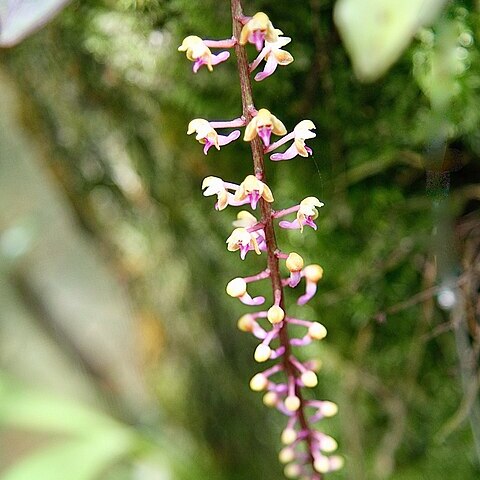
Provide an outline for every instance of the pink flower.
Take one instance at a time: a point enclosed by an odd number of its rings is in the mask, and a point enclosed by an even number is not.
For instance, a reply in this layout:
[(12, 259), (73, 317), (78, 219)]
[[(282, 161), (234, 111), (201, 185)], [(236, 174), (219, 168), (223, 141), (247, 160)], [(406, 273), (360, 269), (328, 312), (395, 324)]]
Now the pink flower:
[(259, 180), (253, 175), (248, 175), (245, 179), (240, 185), (238, 189), (235, 194), (235, 200), (242, 202), (247, 202), (251, 204), (252, 209), (256, 209), (257, 204), (260, 198), (262, 198), (266, 201), (270, 203), (274, 201), (273, 195), (269, 187), (264, 183)]
[[(298, 155), (303, 157), (307, 157), (313, 153), (309, 147), (305, 145), (305, 140), (316, 137), (316, 134), (310, 130), (317, 128), (311, 120), (302, 120), (294, 129), (293, 134), (294, 142), (292, 144), (284, 153), (277, 153), (270, 156), (270, 159), (274, 161), (285, 160), (289, 160)], [(290, 134), (282, 140), (282, 144), (289, 136), (293, 136)]]
[(319, 201), (316, 197), (308, 197), (301, 201), (297, 213), (297, 218), (292, 222), (287, 221), (283, 221), (279, 222), (279, 226), (286, 229), (299, 229), (303, 231), (303, 226), (308, 225), (316, 231), (317, 227), (314, 221), (318, 216), (318, 212), (317, 207), (320, 208), (324, 206), (324, 203)]
[(265, 40), (271, 42), (277, 42), (278, 36), (283, 33), (278, 29), (274, 28), (268, 16), (262, 12), (258, 12), (246, 22), (242, 29), (239, 41), (240, 45), (246, 45), (247, 42), (255, 45), (258, 52), (261, 51)]
[(293, 56), (288, 52), (280, 48), (291, 42), (291, 37), (279, 37), (277, 41), (271, 42), (266, 41), (263, 49), (251, 66), (251, 72), (255, 69), (264, 58), (266, 61), (263, 71), (258, 73), (254, 78), (257, 81), (261, 81), (274, 73), (278, 65), (288, 65), (294, 61)]
[(241, 227), (239, 228), (235, 228), (231, 234), (226, 241), (227, 245), (227, 249), (230, 251), (235, 251), (239, 250), (241, 259), (244, 260), (246, 255), (249, 251), (254, 250), (260, 256), (260, 250), (255, 233), (251, 233), (245, 228)]
[(204, 154), (207, 154), (209, 149), (213, 146), (220, 151), (220, 147), (228, 144), (238, 139), (240, 135), (240, 131), (237, 130), (232, 132), (228, 135), (219, 135), (206, 119), (197, 118), (191, 121), (188, 126), (187, 135), (197, 133), (195, 138), (202, 144), (204, 144)]
[(285, 135), (287, 131), (283, 123), (268, 110), (266, 109), (260, 109), (255, 117), (250, 121), (245, 130), (244, 139), (246, 141), (251, 141), (258, 135), (267, 148), (270, 144), (270, 138), (272, 133), (279, 136)]
[(219, 54), (212, 54), (210, 49), (200, 37), (191, 35), (187, 37), (183, 40), (182, 45), (177, 50), (186, 52), (186, 55), (189, 60), (194, 62), (193, 69), (194, 73), (197, 73), (201, 66), (206, 65), (209, 71), (213, 71), (213, 66), (225, 61), (230, 57), (230, 53), (227, 51), (220, 52)]
[(238, 227), (247, 229), (255, 238), (261, 251), (266, 251), (267, 247), (265, 239), (265, 231), (259, 223), (257, 219), (252, 214), (247, 211), (243, 210), (237, 214), (237, 220), (232, 222), (234, 227)]

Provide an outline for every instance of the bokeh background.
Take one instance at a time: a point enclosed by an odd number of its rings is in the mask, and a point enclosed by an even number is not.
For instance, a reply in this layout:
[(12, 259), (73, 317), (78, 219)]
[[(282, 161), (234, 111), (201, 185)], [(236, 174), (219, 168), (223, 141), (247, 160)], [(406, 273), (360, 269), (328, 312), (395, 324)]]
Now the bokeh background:
[[(231, 35), (229, 2), (178, 0), (74, 0), (46, 26), (12, 48), (0, 50), (0, 480), (276, 480), (283, 477), (277, 458), (284, 418), (262, 406), (261, 396), (248, 391), (248, 380), (258, 369), (253, 359), (254, 340), (236, 330), (236, 320), (246, 310), (223, 292), (231, 277), (261, 270), (263, 259), (250, 257), (243, 263), (224, 247), (235, 211), (214, 212), (212, 199), (201, 197), (201, 181), (208, 174), (239, 182), (252, 170), (247, 145), (240, 141), (204, 156), (198, 143), (185, 132), (191, 118), (230, 119), (240, 115), (240, 98), (234, 60), (193, 76), (190, 63), (176, 49), (186, 34), (225, 39)], [(334, 0), (244, 1), (246, 14), (267, 11), (274, 24), (294, 40), (287, 48), (296, 61), (254, 87), (257, 108), (268, 107), (290, 128), (306, 117), (318, 125), (313, 157), (267, 165), (267, 175), (280, 209), (312, 194), (324, 201), (317, 232), (280, 232), (280, 244), (323, 266), (326, 274), (318, 294), (303, 311), (304, 317), (325, 323), (329, 337), (306, 352), (324, 363), (314, 396), (338, 402), (341, 413), (321, 426), (336, 438), (347, 466), (328, 478), (359, 480), (475, 479), (480, 477), (479, 329), (480, 241), (480, 1), (430, 1), (422, 12), (416, 2), (340, 0), (334, 22)], [(341, 16), (360, 7), (361, 14)]]

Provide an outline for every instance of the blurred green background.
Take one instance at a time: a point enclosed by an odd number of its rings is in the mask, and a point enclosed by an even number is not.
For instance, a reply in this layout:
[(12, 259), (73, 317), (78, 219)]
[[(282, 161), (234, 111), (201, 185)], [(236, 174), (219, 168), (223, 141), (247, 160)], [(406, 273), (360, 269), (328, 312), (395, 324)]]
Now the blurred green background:
[[(224, 248), (236, 211), (214, 212), (212, 198), (202, 198), (200, 187), (203, 176), (214, 175), (239, 183), (251, 169), (248, 145), (241, 141), (204, 156), (198, 143), (185, 132), (191, 118), (230, 119), (242, 113), (234, 60), (193, 76), (190, 63), (176, 49), (186, 34), (218, 39), (231, 36), (230, 3), (211, 0), (87, 0), (71, 2), (50, 24), (15, 47), (0, 51), (0, 480), (271, 480), (283, 478), (277, 458), (284, 418), (262, 406), (261, 397), (248, 390), (248, 379), (259, 369), (253, 360), (254, 340), (238, 332), (235, 321), (246, 310), (223, 292), (232, 277), (262, 270), (264, 259), (249, 257), (242, 263)], [(287, 47), (296, 61), (254, 87), (257, 108), (267, 107), (291, 129), (305, 117), (317, 124), (313, 158), (267, 164), (267, 175), (277, 202), (274, 208), (285, 208), (312, 194), (324, 201), (317, 232), (279, 232), (280, 244), (326, 269), (318, 295), (301, 312), (302, 317), (323, 322), (330, 332), (325, 341), (306, 350), (305, 356), (321, 358), (323, 366), (314, 396), (339, 403), (339, 415), (321, 426), (336, 438), (347, 466), (328, 478), (357, 480), (480, 479), (479, 331), (480, 241), (480, 1), (427, 1), (420, 10), (418, 2), (339, 0), (334, 20), (335, 1), (244, 1), (247, 15), (262, 9), (294, 41)]]

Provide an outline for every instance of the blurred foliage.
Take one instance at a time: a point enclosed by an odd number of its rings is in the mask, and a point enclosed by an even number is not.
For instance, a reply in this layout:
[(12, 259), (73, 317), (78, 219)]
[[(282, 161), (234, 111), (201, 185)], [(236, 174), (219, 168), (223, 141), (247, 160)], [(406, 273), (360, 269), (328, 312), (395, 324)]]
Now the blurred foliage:
[[(262, 270), (262, 258), (248, 258), (243, 264), (224, 247), (235, 212), (214, 213), (211, 199), (201, 197), (200, 182), (207, 174), (238, 182), (252, 169), (248, 146), (241, 141), (205, 157), (196, 141), (186, 136), (186, 125), (191, 118), (230, 119), (240, 115), (240, 98), (234, 61), (193, 76), (190, 64), (175, 50), (187, 34), (223, 39), (231, 36), (229, 2), (174, 0), (74, 0), (51, 24), (13, 49), (1, 51), (0, 84), (3, 106), (15, 99), (15, 108), (3, 108), (0, 166), (2, 193), (0, 281), (2, 304), (1, 339), (8, 348), (0, 356), (1, 368), (26, 383), (49, 389), (49, 400), (25, 392), (18, 394), (32, 415), (11, 425), (7, 414), (16, 405), (7, 387), (0, 389), (0, 440), (19, 447), (10, 454), (1, 480), (52, 479), (40, 472), (67, 461), (73, 468), (79, 457), (92, 460), (83, 473), (62, 474), (62, 479), (278, 479), (281, 474), (276, 458), (283, 418), (264, 409), (259, 397), (248, 391), (248, 379), (257, 370), (252, 357), (254, 341), (236, 332), (236, 320), (245, 309), (224, 295), (224, 286), (232, 277)], [(313, 158), (267, 165), (268, 179), (280, 209), (312, 194), (324, 201), (318, 232), (279, 232), (279, 244), (323, 266), (327, 275), (318, 295), (299, 315), (324, 322), (330, 332), (327, 341), (308, 350), (324, 362), (315, 396), (339, 402), (341, 414), (321, 426), (338, 438), (347, 468), (330, 478), (407, 480), (443, 478), (475, 479), (479, 477), (478, 396), (478, 312), (480, 225), (480, 113), (479, 10), (475, 1), (451, 1), (433, 24), (397, 25), (408, 17), (391, 13), (392, 28), (369, 33), (386, 48), (360, 53), (375, 64), (375, 55), (384, 55), (377, 77), (406, 49), (388, 73), (374, 83), (362, 84), (355, 76), (333, 20), (334, 1), (280, 2), (261, 0), (243, 3), (247, 14), (262, 10), (293, 40), (289, 48), (296, 61), (254, 87), (257, 108), (268, 107), (290, 128), (305, 117), (317, 124)], [(95, 428), (71, 418), (65, 428), (87, 430), (83, 441), (42, 438), (25, 446), (17, 431), (30, 431), (51, 410), (67, 411), (59, 403), (65, 395), (92, 409), (88, 415), (106, 415)], [(107, 448), (95, 448), (103, 422), (110, 439)], [(454, 308), (435, 299), (450, 291), (457, 300)], [(357, 25), (352, 34), (355, 46), (364, 33)], [(44, 425), (49, 436), (59, 424)]]

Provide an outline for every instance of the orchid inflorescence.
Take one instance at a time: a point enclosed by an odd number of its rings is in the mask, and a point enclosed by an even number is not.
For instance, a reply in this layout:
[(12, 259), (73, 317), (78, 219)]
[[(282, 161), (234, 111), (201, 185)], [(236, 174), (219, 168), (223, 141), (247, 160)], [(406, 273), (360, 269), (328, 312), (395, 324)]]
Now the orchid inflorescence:
[[(315, 124), (310, 120), (302, 120), (289, 134), (283, 123), (267, 109), (255, 109), (251, 94), (250, 75), (262, 61), (266, 62), (263, 71), (255, 75), (254, 79), (260, 81), (271, 75), (279, 65), (288, 65), (294, 58), (281, 48), (292, 40), (273, 26), (268, 16), (261, 11), (251, 17), (243, 16), (240, 0), (232, 0), (233, 34), (231, 39), (215, 41), (193, 36), (185, 38), (178, 50), (185, 51), (188, 59), (194, 62), (193, 69), (195, 73), (204, 65), (210, 70), (231, 56), (227, 50), (214, 55), (210, 49), (236, 49), (242, 95), (243, 115), (231, 121), (210, 121), (199, 118), (190, 121), (187, 134), (196, 133), (196, 139), (203, 145), (205, 155), (213, 145), (217, 150), (241, 137), (240, 128), (244, 128), (243, 139), (251, 143), (255, 174), (249, 175), (239, 184), (227, 181), (215, 176), (208, 176), (203, 181), (202, 188), (204, 196), (216, 196), (215, 209), (220, 211), (230, 206), (237, 207), (248, 206), (255, 212), (260, 205), (260, 218), (246, 210), (240, 210), (233, 224), (234, 229), (226, 241), (228, 251), (238, 251), (243, 261), (251, 250), (260, 256), (264, 251), (267, 256), (267, 268), (253, 276), (233, 278), (227, 285), (226, 291), (229, 296), (239, 299), (243, 304), (257, 307), (265, 304), (266, 298), (262, 296), (253, 297), (247, 292), (249, 284), (269, 279), (272, 285), (273, 301), (269, 308), (243, 315), (238, 321), (238, 329), (250, 333), (260, 341), (254, 352), (254, 359), (260, 363), (274, 361), (273, 365), (251, 378), (250, 387), (253, 391), (264, 392), (263, 401), (266, 406), (275, 408), (289, 418), (280, 439), (284, 445), (279, 454), (280, 461), (286, 465), (284, 471), (286, 477), (307, 480), (320, 480), (325, 473), (337, 470), (343, 466), (342, 456), (330, 455), (338, 446), (332, 437), (312, 428), (312, 424), (337, 413), (337, 405), (330, 401), (308, 400), (303, 397), (303, 388), (314, 388), (318, 382), (316, 372), (320, 365), (314, 361), (300, 361), (294, 353), (297, 348), (324, 339), (328, 332), (321, 323), (295, 318), (286, 313), (283, 288), (295, 288), (304, 282), (303, 292), (297, 300), (297, 305), (304, 305), (315, 296), (318, 282), (323, 278), (323, 268), (315, 264), (305, 265), (302, 257), (296, 252), (286, 253), (277, 248), (273, 226), (277, 219), (279, 228), (303, 230), (307, 226), (317, 230), (316, 220), (323, 203), (316, 197), (307, 197), (298, 204), (282, 210), (272, 210), (273, 193), (264, 180), (264, 156), (291, 142), (284, 152), (270, 155), (271, 161), (290, 160), (297, 156), (308, 157), (314, 152), (304, 142), (315, 137)], [(259, 54), (249, 65), (244, 48), (247, 43), (254, 45)], [(303, 330), (303, 336), (291, 338), (288, 332), (289, 325)], [(279, 263), (284, 263), (289, 275), (281, 276)], [(234, 129), (228, 134), (218, 134), (221, 129)], [(272, 134), (280, 138), (272, 143)]]

